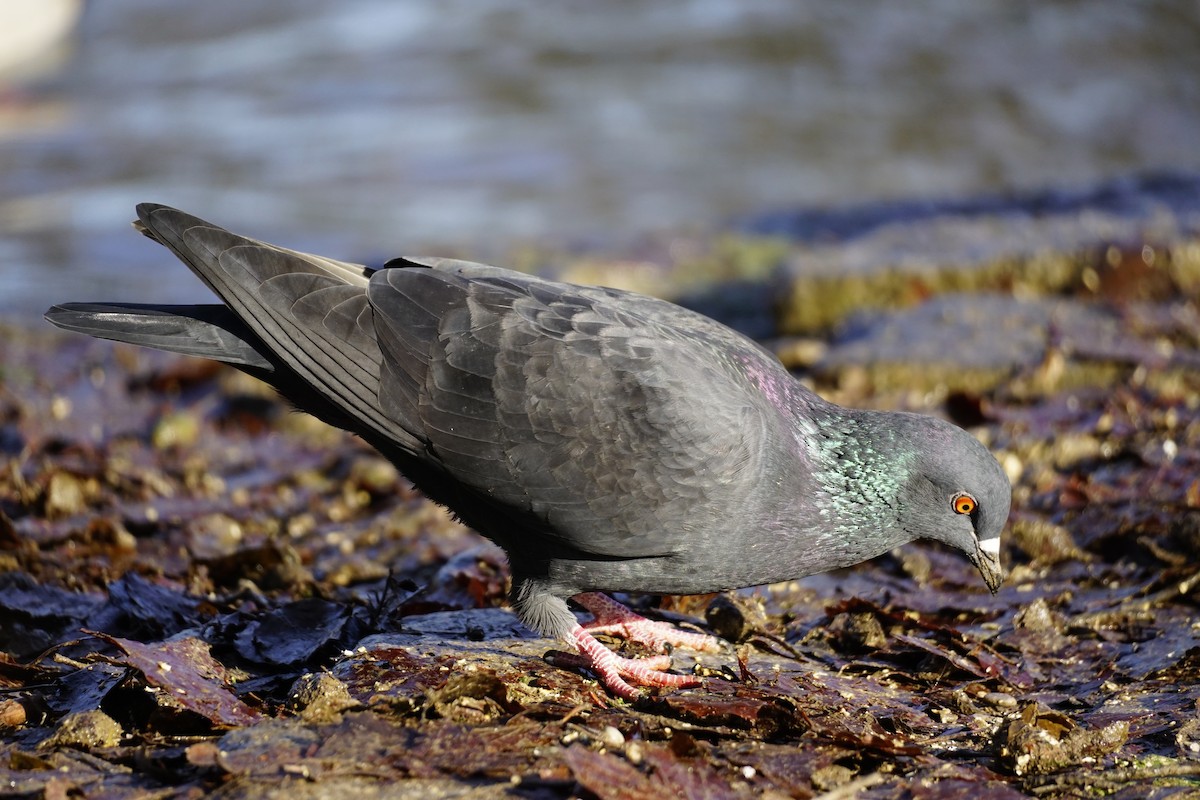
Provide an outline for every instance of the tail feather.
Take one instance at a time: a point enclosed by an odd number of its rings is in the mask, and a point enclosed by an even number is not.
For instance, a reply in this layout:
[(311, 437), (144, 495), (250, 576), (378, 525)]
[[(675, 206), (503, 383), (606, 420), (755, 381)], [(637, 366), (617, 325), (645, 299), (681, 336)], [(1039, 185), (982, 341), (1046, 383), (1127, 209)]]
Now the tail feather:
[(218, 304), (200, 305), (113, 304), (107, 303), (66, 303), (51, 307), (45, 314), (46, 320), (60, 328), (114, 341), (137, 345), (185, 355), (212, 359), (235, 366), (270, 372), (275, 368), (263, 354), (263, 344), (227, 306)]
[(425, 446), (420, 421), (412, 415), (391, 415), (379, 406), (382, 358), (367, 290), (373, 269), (279, 247), (235, 234), (182, 211), (155, 204), (140, 204), (135, 229), (173, 252), (226, 304), (195, 306), (68, 304), (52, 307), (45, 316), (55, 326), (113, 340), (222, 361), (261, 377), (302, 408), (328, 422), (358, 433), (383, 451), (402, 455), (423, 452)]
[[(173, 209), (153, 206), (138, 206), (141, 222), (194, 270), (265, 345), (276, 359), (360, 424), (353, 429), (366, 434), (364, 427), (390, 440), (412, 443), (414, 439), (403, 423), (388, 418), (378, 407), (380, 351), (368, 310), (365, 278), (357, 286), (347, 282), (346, 276), (353, 268), (350, 264), (331, 271), (328, 260), (278, 248), (230, 232)], [(328, 292), (337, 294), (337, 305), (347, 302), (356, 309), (348, 316), (358, 324), (346, 326), (347, 317), (328, 317)], [(338, 331), (331, 330), (327, 323), (334, 322)]]

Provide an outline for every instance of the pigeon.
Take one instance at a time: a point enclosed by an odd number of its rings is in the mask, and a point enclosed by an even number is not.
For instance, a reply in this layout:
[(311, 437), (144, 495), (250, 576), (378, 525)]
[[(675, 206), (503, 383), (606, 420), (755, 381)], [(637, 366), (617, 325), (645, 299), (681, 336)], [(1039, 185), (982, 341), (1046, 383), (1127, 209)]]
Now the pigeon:
[[(511, 568), (511, 606), (526, 627), (568, 644), (614, 695), (633, 700), (647, 687), (687, 687), (702, 683), (696, 676), (672, 673), (670, 655), (622, 658), (595, 637), (608, 632), (646, 644), (661, 654), (672, 646), (714, 651), (719, 640), (637, 615), (604, 593), (701, 594), (769, 584), (855, 564), (917, 539), (938, 540), (963, 552), (994, 593), (1001, 582), (1000, 537), (1009, 513), (1012, 486), (994, 456), (971, 434), (937, 417), (839, 407), (807, 389), (764, 347), (707, 317), (660, 299), (616, 289), (559, 282), (487, 265), (441, 258), (397, 258), (376, 269), (257, 242), (164, 205), (139, 204), (135, 229), (174, 252), (224, 303), (201, 305), (66, 303), (47, 310), (47, 321), (66, 330), (227, 363), (268, 383), (298, 408), (358, 435), (396, 465), (423, 493), (504, 549)], [(595, 617), (585, 625), (570, 608), (571, 598)]]

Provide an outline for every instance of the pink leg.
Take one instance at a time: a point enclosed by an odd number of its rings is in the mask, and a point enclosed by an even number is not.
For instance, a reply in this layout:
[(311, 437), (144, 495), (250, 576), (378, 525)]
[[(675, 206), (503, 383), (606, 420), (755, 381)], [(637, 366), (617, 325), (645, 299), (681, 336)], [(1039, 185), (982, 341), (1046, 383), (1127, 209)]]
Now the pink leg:
[(717, 637), (683, 631), (669, 623), (649, 620), (635, 613), (605, 594), (597, 593), (584, 593), (572, 598), (596, 618), (583, 626), (589, 633), (608, 633), (643, 644), (657, 652), (664, 652), (667, 645), (695, 651), (715, 653), (720, 651), (720, 641)]
[(693, 676), (665, 673), (672, 663), (670, 657), (665, 655), (642, 658), (626, 658), (617, 655), (597, 640), (593, 633), (613, 634), (645, 645), (662, 653), (668, 645), (706, 652), (719, 652), (720, 640), (715, 637), (682, 631), (668, 623), (647, 620), (604, 594), (586, 593), (575, 596), (575, 600), (596, 617), (591, 623), (572, 626), (565, 639), (580, 651), (577, 664), (595, 670), (606, 687), (616, 695), (632, 701), (641, 696), (635, 685), (678, 688), (700, 685), (704, 680)]
[(575, 625), (568, 633), (567, 638), (580, 652), (589, 667), (597, 672), (605, 686), (615, 694), (629, 701), (636, 700), (641, 694), (632, 684), (673, 688), (680, 688), (699, 685), (704, 681), (694, 676), (671, 674), (659, 671), (669, 666), (670, 659), (666, 657), (657, 657), (645, 659), (629, 659), (618, 656), (606, 647), (580, 625)]

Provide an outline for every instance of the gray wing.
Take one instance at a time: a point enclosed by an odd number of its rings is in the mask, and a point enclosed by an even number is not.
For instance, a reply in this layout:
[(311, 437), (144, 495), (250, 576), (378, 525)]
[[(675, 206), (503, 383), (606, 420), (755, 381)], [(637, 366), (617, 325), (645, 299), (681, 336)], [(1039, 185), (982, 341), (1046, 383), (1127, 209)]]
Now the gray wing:
[(334, 417), (351, 421), (355, 430), (365, 434), (374, 442), (387, 441), (409, 450), (421, 447), (410, 431), (381, 412), (378, 399), (382, 356), (375, 335), (366, 289), (371, 269), (278, 247), (240, 236), (172, 208), (144, 203), (138, 207), (139, 230), (170, 249), (221, 298), (286, 371), (288, 381), (294, 376), (340, 413)]
[[(666, 555), (683, 547), (693, 529), (710, 525), (712, 515), (734, 515), (762, 478), (767, 432), (778, 416), (745, 375), (748, 369), (783, 371), (778, 362), (750, 341), (708, 319), (663, 301), (623, 292), (550, 282), (512, 272), (458, 262), (426, 262), (432, 269), (388, 268), (370, 277), (369, 297), (384, 358), (379, 398), (383, 413), (418, 430), (431, 457), (486, 502), (530, 514), (540, 521), (539, 532), (584, 553), (624, 558)], [(511, 546), (516, 532), (494, 529), (483, 532)]]
[[(119, 315), (139, 310), (74, 307), (60, 311), (57, 321), (97, 328), (103, 335), (189, 353), (198, 332), (206, 339), (197, 352), (253, 369), (271, 365), (264, 377), (320, 417), (357, 432), (392, 457), (420, 487), (461, 514), (471, 525), (508, 547), (538, 548), (547, 536), (575, 551), (620, 558), (662, 555), (680, 550), (695, 531), (713, 531), (715, 519), (735, 518), (765, 479), (767, 449), (781, 418), (747, 374), (791, 382), (778, 361), (748, 340), (707, 318), (659, 300), (615, 290), (556, 283), (489, 266), (446, 260), (401, 260), (379, 272), (250, 240), (168, 207), (145, 204), (138, 207), (141, 231), (169, 248), (226, 302), (243, 326), (202, 307), (142, 321), (140, 328)], [(520, 532), (532, 524), (541, 536), (522, 540)], [(176, 333), (174, 318), (189, 317)]]

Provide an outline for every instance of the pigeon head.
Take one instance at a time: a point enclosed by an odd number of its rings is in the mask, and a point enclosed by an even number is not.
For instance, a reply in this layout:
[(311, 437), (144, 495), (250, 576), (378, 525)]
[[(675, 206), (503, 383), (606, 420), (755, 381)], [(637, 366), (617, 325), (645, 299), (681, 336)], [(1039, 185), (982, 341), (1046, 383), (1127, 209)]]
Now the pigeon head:
[(982, 444), (967, 432), (949, 423), (927, 417), (916, 417), (905, 414), (900, 425), (911, 455), (910, 468), (901, 496), (899, 525), (914, 537), (940, 541), (961, 550), (977, 568), (992, 592), (996, 592), (1004, 576), (1000, 561), (1000, 536), (1008, 517), (1011, 499), (1011, 484), (998, 462)]

